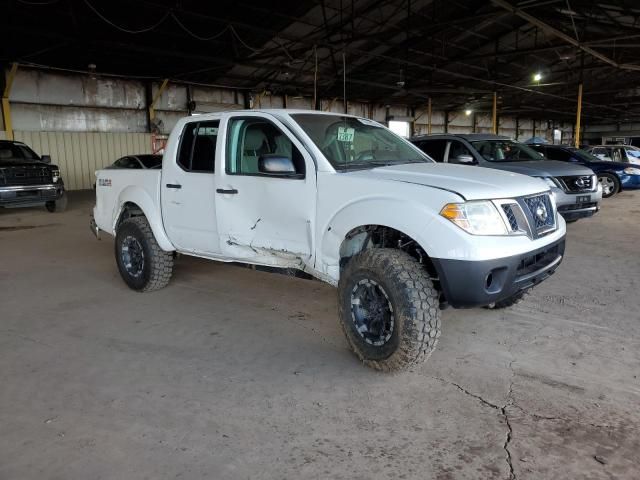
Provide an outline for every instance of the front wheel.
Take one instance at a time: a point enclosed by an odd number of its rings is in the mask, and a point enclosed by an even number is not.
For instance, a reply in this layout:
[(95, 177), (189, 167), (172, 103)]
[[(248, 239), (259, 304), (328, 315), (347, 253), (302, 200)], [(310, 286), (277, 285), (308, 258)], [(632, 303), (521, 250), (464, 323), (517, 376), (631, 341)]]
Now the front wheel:
[(620, 183), (618, 179), (615, 175), (608, 173), (599, 173), (598, 176), (598, 181), (601, 185), (603, 194), (603, 198), (608, 198), (613, 196), (620, 191)]
[(501, 309), (508, 308), (517, 304), (523, 301), (529, 294), (529, 290), (522, 290), (511, 296), (505, 299), (490, 305), (486, 308), (495, 309)]
[(434, 287), (423, 265), (403, 251), (391, 249), (371, 249), (356, 255), (349, 261), (341, 275), (338, 287), (340, 320), (349, 344), (358, 357), (368, 366), (383, 371), (405, 370), (427, 359), (435, 347), (440, 333), (441, 323), (438, 293)]
[(127, 218), (118, 226), (115, 242), (115, 255), (119, 271), (126, 284), (132, 289), (143, 292), (157, 290), (167, 285), (171, 278), (173, 266), (173, 253), (163, 251), (159, 246), (145, 216)]
[(60, 213), (65, 211), (67, 207), (68, 201), (66, 193), (62, 193), (64, 194), (58, 199), (53, 201), (49, 201), (45, 203), (45, 207), (49, 213), (54, 213), (56, 212)]

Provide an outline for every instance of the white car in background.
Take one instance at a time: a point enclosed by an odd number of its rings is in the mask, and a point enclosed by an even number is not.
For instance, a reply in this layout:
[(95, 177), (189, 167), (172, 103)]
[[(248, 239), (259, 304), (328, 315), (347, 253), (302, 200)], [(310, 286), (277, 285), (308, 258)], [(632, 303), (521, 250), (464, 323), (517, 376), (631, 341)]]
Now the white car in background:
[(640, 148), (630, 145), (602, 145), (598, 146), (592, 146), (585, 151), (605, 161), (610, 161), (624, 163), (640, 164)]

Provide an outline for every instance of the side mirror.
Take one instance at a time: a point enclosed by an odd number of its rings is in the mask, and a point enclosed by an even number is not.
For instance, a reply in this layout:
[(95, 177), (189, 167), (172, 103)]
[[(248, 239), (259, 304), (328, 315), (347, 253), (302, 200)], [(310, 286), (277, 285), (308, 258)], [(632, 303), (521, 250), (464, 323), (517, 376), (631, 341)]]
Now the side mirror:
[(279, 155), (261, 155), (258, 160), (258, 169), (260, 173), (263, 173), (275, 175), (296, 175), (296, 170), (292, 160), (287, 157)]
[(43, 163), (47, 163), (47, 164), (51, 163), (51, 159), (50, 155), (42, 155), (40, 159)]
[(452, 163), (460, 164), (473, 165), (477, 164), (477, 162), (472, 155), (462, 154), (454, 158)]

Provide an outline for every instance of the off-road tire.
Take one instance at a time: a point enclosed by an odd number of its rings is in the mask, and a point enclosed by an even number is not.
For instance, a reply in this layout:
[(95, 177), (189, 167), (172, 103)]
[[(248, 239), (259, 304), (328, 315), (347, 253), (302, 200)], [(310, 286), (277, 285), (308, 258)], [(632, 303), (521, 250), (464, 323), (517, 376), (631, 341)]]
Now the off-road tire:
[[(115, 241), (115, 256), (119, 271), (124, 281), (131, 289), (142, 292), (154, 291), (165, 287), (170, 281), (172, 274), (174, 256), (172, 252), (165, 252), (159, 246), (155, 238), (146, 218), (142, 216), (127, 218), (118, 226)], [(138, 241), (142, 248), (143, 256), (142, 273), (137, 277), (132, 276), (127, 270), (123, 262), (122, 256), (123, 240), (128, 237), (132, 237)]]
[(67, 209), (68, 201), (66, 193), (57, 200), (45, 202), (45, 207), (49, 213), (62, 213)]
[(488, 306), (487, 308), (492, 309), (502, 309), (510, 307), (520, 303), (529, 295), (529, 290), (523, 290), (503, 300)]
[[(399, 250), (382, 248), (364, 251), (351, 258), (341, 274), (338, 289), (339, 313), (341, 325), (351, 348), (365, 365), (381, 371), (403, 371), (426, 360), (434, 349), (441, 332), (441, 316), (438, 293), (430, 279), (423, 265), (406, 253)], [(390, 339), (380, 346), (375, 346), (366, 342), (356, 328), (352, 312), (352, 293), (357, 284), (364, 279), (371, 280), (379, 284), (387, 295), (387, 299), (393, 308), (394, 326)]]
[(610, 198), (614, 196), (618, 193), (620, 192), (621, 187), (620, 182), (617, 176), (609, 173), (601, 173), (597, 175), (599, 182), (600, 178), (608, 178), (612, 180), (614, 185), (613, 190), (610, 194), (606, 195), (603, 189), (603, 198)]

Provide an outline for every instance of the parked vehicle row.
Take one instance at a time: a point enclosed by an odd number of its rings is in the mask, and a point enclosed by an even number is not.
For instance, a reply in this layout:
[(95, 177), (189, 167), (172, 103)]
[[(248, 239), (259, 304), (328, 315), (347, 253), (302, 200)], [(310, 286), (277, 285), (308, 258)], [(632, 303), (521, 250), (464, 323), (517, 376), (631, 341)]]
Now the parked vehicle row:
[(512, 140), (507, 137), (488, 134), (476, 134), (456, 135), (446, 134), (413, 137), (412, 142), (438, 162), (471, 165), (519, 173), (541, 179), (547, 183), (554, 197), (559, 212), (569, 222), (592, 216), (600, 209), (599, 204), (602, 197), (602, 190), (593, 171), (581, 165), (547, 160), (529, 146)]
[[(133, 290), (144, 292), (163, 288), (170, 282), (177, 253), (226, 262), (237, 262), (280, 269), (297, 269), (337, 287), (339, 318), (350, 346), (366, 365), (385, 371), (406, 369), (430, 356), (441, 333), (440, 311), (445, 308), (507, 308), (519, 302), (527, 292), (554, 273), (564, 258), (566, 223), (596, 214), (603, 196), (610, 197), (622, 189), (640, 188), (640, 170), (629, 163), (604, 161), (571, 147), (541, 144), (525, 145), (498, 135), (431, 135), (405, 140), (375, 121), (348, 115), (294, 110), (249, 110), (201, 115), (180, 120), (170, 135), (164, 155), (128, 155), (96, 173), (96, 200), (90, 228), (99, 239), (102, 232), (115, 236), (116, 265), (125, 283)], [(0, 142), (0, 199), (7, 205), (46, 204), (51, 211), (65, 195), (58, 168), (20, 142)]]

